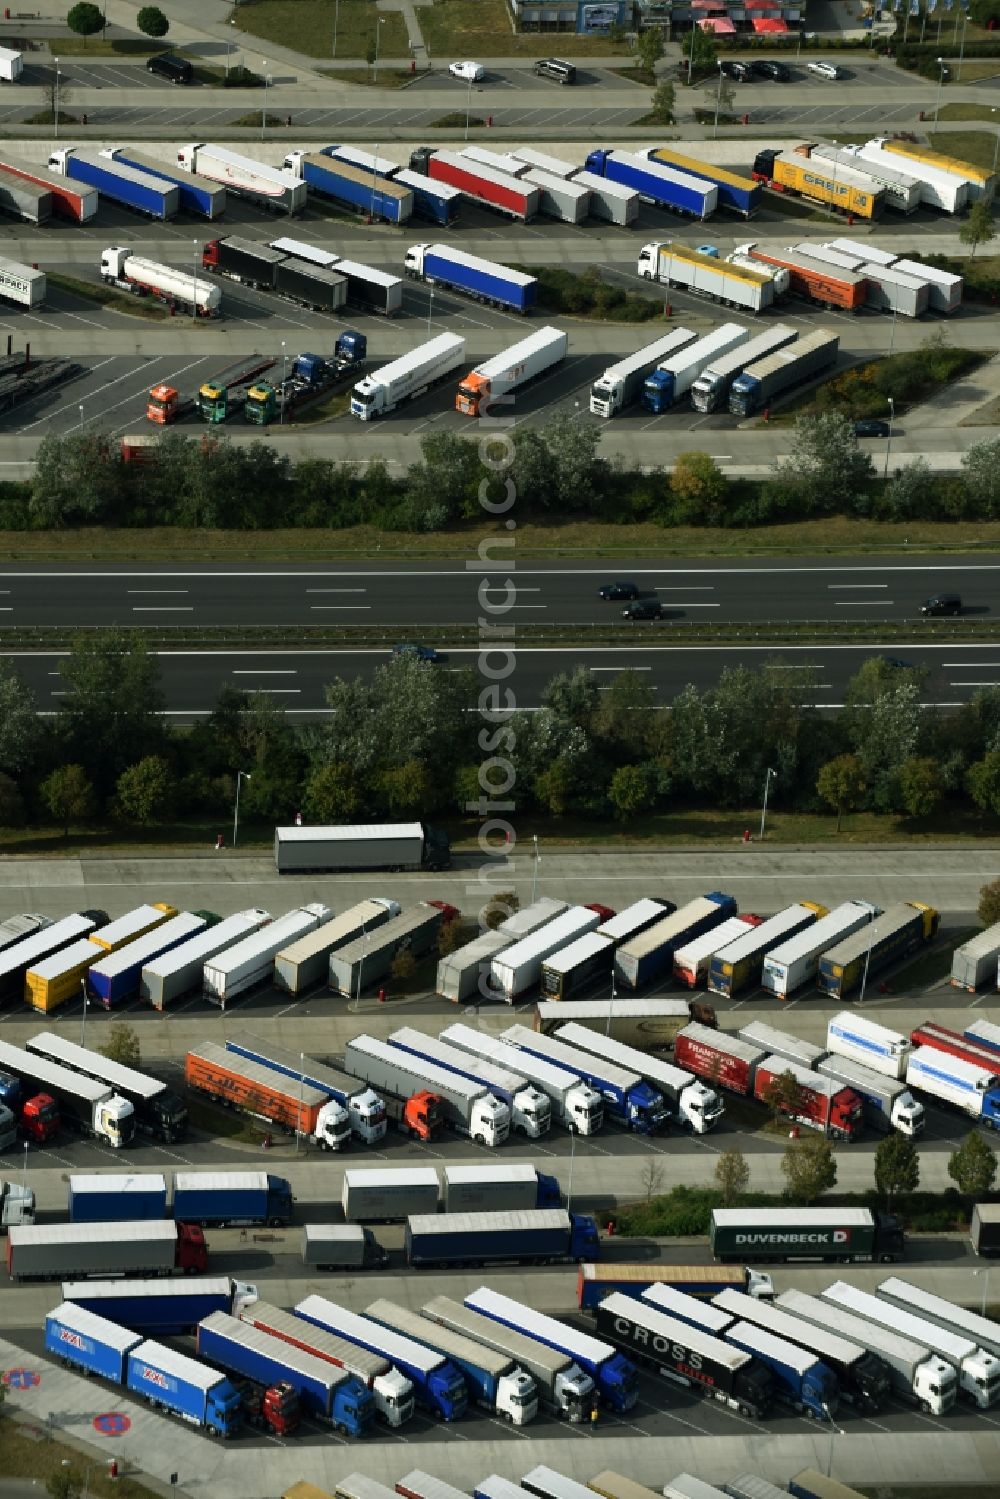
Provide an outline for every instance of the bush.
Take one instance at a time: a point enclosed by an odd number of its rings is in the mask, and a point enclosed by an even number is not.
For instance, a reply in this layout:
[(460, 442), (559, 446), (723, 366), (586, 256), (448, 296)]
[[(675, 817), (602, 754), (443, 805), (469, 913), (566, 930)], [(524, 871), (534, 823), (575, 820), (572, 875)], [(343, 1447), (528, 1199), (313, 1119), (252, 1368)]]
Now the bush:
[[(627, 1237), (694, 1237), (707, 1235), (711, 1211), (722, 1206), (721, 1193), (713, 1188), (677, 1186), (668, 1193), (628, 1207), (610, 1215), (616, 1218), (617, 1233)], [(938, 1233), (967, 1230), (970, 1220), (969, 1210), (957, 1189), (950, 1187), (939, 1193), (923, 1190), (899, 1195), (893, 1202), (893, 1211), (902, 1221), (906, 1231)], [(875, 1188), (862, 1192), (825, 1193), (822, 1200), (824, 1206), (864, 1206), (875, 1212), (884, 1210)], [(757, 1191), (741, 1194), (734, 1205), (742, 1207), (787, 1207), (787, 1198), (778, 1193), (772, 1194)]]

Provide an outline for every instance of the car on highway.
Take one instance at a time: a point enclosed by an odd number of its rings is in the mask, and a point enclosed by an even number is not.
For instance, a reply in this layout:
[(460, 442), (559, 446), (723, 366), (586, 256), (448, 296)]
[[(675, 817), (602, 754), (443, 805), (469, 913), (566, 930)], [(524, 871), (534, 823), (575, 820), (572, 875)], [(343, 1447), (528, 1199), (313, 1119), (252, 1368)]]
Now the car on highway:
[(810, 61), (807, 65), (807, 70), (814, 75), (829, 81), (835, 81), (841, 76), (839, 68), (836, 64), (824, 61)]
[(785, 82), (791, 79), (791, 71), (785, 64), (774, 60), (753, 60), (751, 64), (753, 76), (769, 80)]
[(604, 585), (600, 588), (599, 593), (600, 598), (606, 600), (636, 600), (640, 595), (639, 587), (632, 581), (619, 580)]
[(451, 75), (464, 81), (471, 82), (481, 81), (485, 76), (485, 68), (480, 64), (471, 60), (464, 60), (451, 63), (448, 70)]
[(890, 424), (882, 419), (869, 418), (856, 421), (853, 428), (855, 437), (890, 437)]
[(647, 597), (639, 598), (628, 604), (621, 612), (622, 618), (630, 620), (660, 620), (663, 616), (662, 607), (658, 599)]
[(720, 70), (724, 76), (740, 82), (749, 81), (753, 75), (751, 64), (737, 60), (723, 60), (720, 64)]
[(433, 664), (440, 663), (444, 658), (435, 648), (413, 643), (397, 643), (392, 648), (392, 658), (397, 659), (412, 659), (425, 664)]
[(959, 594), (953, 593), (939, 593), (928, 598), (921, 604), (921, 613), (928, 616), (945, 615), (959, 615), (962, 611), (962, 600)]

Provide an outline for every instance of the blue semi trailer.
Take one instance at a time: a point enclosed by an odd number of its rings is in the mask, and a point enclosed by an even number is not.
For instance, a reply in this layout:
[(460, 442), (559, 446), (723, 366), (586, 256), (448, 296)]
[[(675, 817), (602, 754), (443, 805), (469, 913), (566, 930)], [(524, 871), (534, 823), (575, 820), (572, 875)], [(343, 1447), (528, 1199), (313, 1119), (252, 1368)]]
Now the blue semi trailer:
[(413, 1215), (407, 1217), (404, 1244), (407, 1263), (414, 1267), (465, 1265), (482, 1266), (503, 1263), (550, 1263), (581, 1262), (600, 1252), (599, 1232), (593, 1217), (568, 1213), (560, 1208), (539, 1210)]
[(204, 1226), (251, 1226), (255, 1225), (286, 1226), (292, 1218), (293, 1201), (290, 1183), (285, 1179), (265, 1172), (175, 1172), (172, 1215), (177, 1222), (198, 1223)]
[(115, 1174), (107, 1175), (75, 1173), (69, 1176), (68, 1213), (70, 1223), (163, 1220), (167, 1215), (167, 1184), (164, 1175), (155, 1173), (137, 1175)]
[(598, 149), (589, 153), (586, 162), (586, 170), (633, 190), (658, 207), (701, 220), (711, 216), (718, 204), (718, 188), (714, 183), (660, 163), (651, 162), (626, 151)]
[(239, 1317), (241, 1309), (257, 1302), (256, 1287), (225, 1277), (208, 1275), (171, 1280), (137, 1279), (87, 1280), (64, 1282), (61, 1289), (65, 1301), (147, 1337), (179, 1336), (193, 1333), (199, 1322), (218, 1310)]
[(406, 167), (395, 174), (394, 180), (410, 189), (413, 194), (413, 215), (443, 227), (449, 227), (457, 220), (463, 195), (461, 190), (441, 181), (430, 178)]
[(179, 208), (179, 190), (175, 184), (107, 158), (97, 151), (83, 151), (75, 147), (54, 149), (47, 163), (51, 171), (97, 189), (99, 195), (154, 219), (165, 220), (175, 218)]
[(404, 259), (404, 270), (407, 276), (460, 292), (486, 304), (501, 307), (522, 314), (527, 313), (535, 304), (538, 284), (536, 278), (508, 267), (441, 244), (419, 244), (410, 247)]
[(552, 1037), (539, 1034), (518, 1023), (499, 1036), (501, 1041), (560, 1067), (585, 1081), (602, 1096), (608, 1115), (634, 1132), (649, 1135), (662, 1131), (668, 1127), (670, 1112), (661, 1094), (637, 1074)]
[(152, 157), (129, 146), (118, 146), (105, 149), (100, 154), (104, 157), (175, 185), (178, 190), (180, 210), (211, 220), (217, 219), (224, 213), (226, 205), (226, 190), (224, 185)]
[(395, 180), (320, 152), (314, 153), (298, 150), (290, 153), (284, 158), (283, 167), (304, 182), (309, 191), (353, 209), (367, 218), (383, 220), (398, 226), (408, 221), (413, 211), (413, 192), (406, 186), (397, 184)]

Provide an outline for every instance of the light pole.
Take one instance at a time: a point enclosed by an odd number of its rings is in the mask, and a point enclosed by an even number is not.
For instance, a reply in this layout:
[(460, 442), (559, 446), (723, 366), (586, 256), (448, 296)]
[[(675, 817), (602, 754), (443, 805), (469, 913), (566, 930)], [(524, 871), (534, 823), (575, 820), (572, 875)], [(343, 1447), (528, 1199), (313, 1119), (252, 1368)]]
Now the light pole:
[(285, 404), (284, 399), (284, 389), (287, 376), (286, 351), (286, 340), (281, 340), (282, 358), (282, 383), (281, 398), (279, 404), (279, 425), (283, 425)]
[(262, 108), (261, 125), (261, 140), (265, 140), (267, 98), (267, 92), (269, 81), (267, 70), (267, 61), (263, 59), (263, 87), (264, 87)]
[(59, 93), (60, 77), (59, 60), (56, 56), (54, 59), (55, 69), (54, 104), (54, 139), (58, 142), (59, 134)]
[(935, 123), (940, 125), (940, 112), (941, 96), (946, 68), (945, 60), (939, 56), (936, 60), (939, 68), (939, 79), (935, 109)]
[(337, 42), (339, 22), (339, 0), (335, 0), (334, 23), (332, 45), (332, 56), (335, 58), (337, 54)]
[(606, 1027), (606, 1037), (610, 1036), (614, 1005), (617, 997), (614, 973), (612, 971), (611, 986), (611, 994)]
[(772, 778), (776, 779), (777, 774), (772, 768), (768, 767), (766, 773), (760, 830), (760, 839), (763, 840), (764, 836), (769, 790)]
[(381, 28), (385, 23), (385, 17), (378, 17), (378, 23), (376, 27), (375, 40), (375, 53), (373, 75), (373, 82), (377, 84), (377, 78)]
[(469, 126), (471, 107), (471, 91), (473, 79), (470, 73), (467, 83), (467, 100), (465, 130), (465, 140), (468, 141), (469, 131)]
[(296, 1157), (299, 1153), (300, 1139), (302, 1131), (301, 1128), (304, 1100), (304, 1067), (305, 1053), (300, 1051), (299, 1094), (299, 1117), (297, 1121), (295, 1149)]
[(373, 157), (370, 211), (369, 217), (373, 223), (375, 219), (375, 199), (377, 187), (378, 154), (380, 145), (376, 143), (375, 150)]
[(81, 1023), (81, 1029), (80, 1046), (85, 1047), (85, 1038), (86, 1022), (88, 1007), (88, 999), (86, 987), (86, 979), (81, 977), (81, 988), (83, 1004)]
[(197, 324), (198, 314), (198, 308), (197, 304), (198, 290), (197, 279), (200, 254), (200, 243), (198, 239), (192, 239), (192, 246), (193, 283), (192, 290), (192, 319)]
[(721, 91), (723, 76), (723, 64), (721, 60), (717, 60), (718, 77), (717, 86), (717, 94), (713, 132), (713, 139), (717, 138), (718, 125), (721, 101)]
[(78, 407), (81, 429), (84, 424), (84, 407), (81, 402)]
[(980, 1269), (973, 1269), (972, 1273), (974, 1277), (983, 1277), (983, 1288), (981, 1302), (981, 1315), (985, 1318), (988, 1299), (989, 1278), (992, 1267), (988, 1266)]
[(25, 1140), (23, 1147), (22, 1187), (23, 1190), (26, 1191), (27, 1165), (28, 1159), (28, 1142)]
[(843, 1430), (838, 1427), (834, 1421), (831, 1413), (825, 1402), (822, 1402), (822, 1409), (830, 1424), (830, 1438), (827, 1461), (826, 1476), (830, 1477), (832, 1473), (834, 1442), (836, 1436), (844, 1434)]
[(533, 865), (532, 888), (532, 904), (536, 900), (538, 876), (538, 867), (540, 860), (538, 841), (537, 835), (533, 835)]
[(877, 932), (877, 928), (874, 924), (871, 929), (871, 937), (866, 951), (865, 960), (859, 996), (859, 1004), (863, 1003), (864, 999), (868, 975), (871, 952)]
[(894, 418), (894, 399), (888, 396), (887, 401), (890, 412), (884, 470), (884, 480), (888, 479), (892, 434), (892, 425)]
[(432, 283), (429, 289), (429, 302), (427, 322), (427, 331), (430, 335), (433, 309), (434, 287)]
[(570, 1160), (566, 1198), (566, 1210), (568, 1214), (571, 1209), (575, 1160), (575, 1150), (576, 1128), (570, 1128)]
[(692, 24), (691, 41), (689, 57), (688, 88), (693, 86), (693, 63), (696, 35), (697, 22), (692, 11)]
[(239, 810), (240, 788), (242, 779), (250, 780), (252, 777), (251, 773), (238, 771), (237, 776), (237, 782), (235, 800), (233, 842), (234, 849), (237, 844), (238, 836), (238, 824)]

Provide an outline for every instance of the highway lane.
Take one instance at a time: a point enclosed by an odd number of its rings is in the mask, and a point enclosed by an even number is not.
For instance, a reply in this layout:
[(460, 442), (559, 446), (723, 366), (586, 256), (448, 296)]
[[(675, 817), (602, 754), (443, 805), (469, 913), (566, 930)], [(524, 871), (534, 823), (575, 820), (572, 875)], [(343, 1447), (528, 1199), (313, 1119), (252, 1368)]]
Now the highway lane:
[[(485, 568), (477, 559), (389, 565), (377, 560), (321, 565), (151, 566), (9, 565), (0, 568), (0, 604), (4, 624), (22, 626), (80, 626), (141, 625), (219, 628), (246, 625), (285, 627), (334, 625), (376, 631), (405, 625), (427, 629), (430, 644), (438, 627), (478, 624), (485, 605), (496, 609), (510, 601), (506, 621), (515, 627), (577, 625), (583, 646), (593, 628), (618, 630), (618, 662), (625, 651), (645, 654), (660, 684), (696, 667), (711, 651), (686, 652), (683, 631), (688, 625), (820, 621), (843, 623), (912, 622), (911, 643), (889, 654), (911, 656), (953, 686), (969, 685), (949, 671), (1000, 670), (995, 661), (965, 662), (945, 644), (922, 645), (920, 605), (931, 592), (954, 591), (962, 595), (965, 620), (988, 621), (1000, 611), (1000, 555), (898, 553), (892, 556), (671, 559), (666, 531), (661, 558), (519, 560), (516, 546), (490, 548)], [(601, 586), (624, 579), (661, 602), (666, 623), (635, 625), (621, 620), (622, 603), (599, 599)], [(839, 649), (816, 655), (824, 667), (831, 661), (838, 681), (856, 665), (853, 656), (840, 660)], [(522, 652), (522, 668), (534, 681), (549, 665), (530, 666), (531, 651)], [(316, 667), (339, 666), (339, 654), (316, 658)], [(455, 663), (467, 665), (475, 653), (454, 652)], [(351, 671), (364, 669), (364, 660), (350, 660)], [(371, 663), (384, 659), (385, 650), (372, 654)]]

